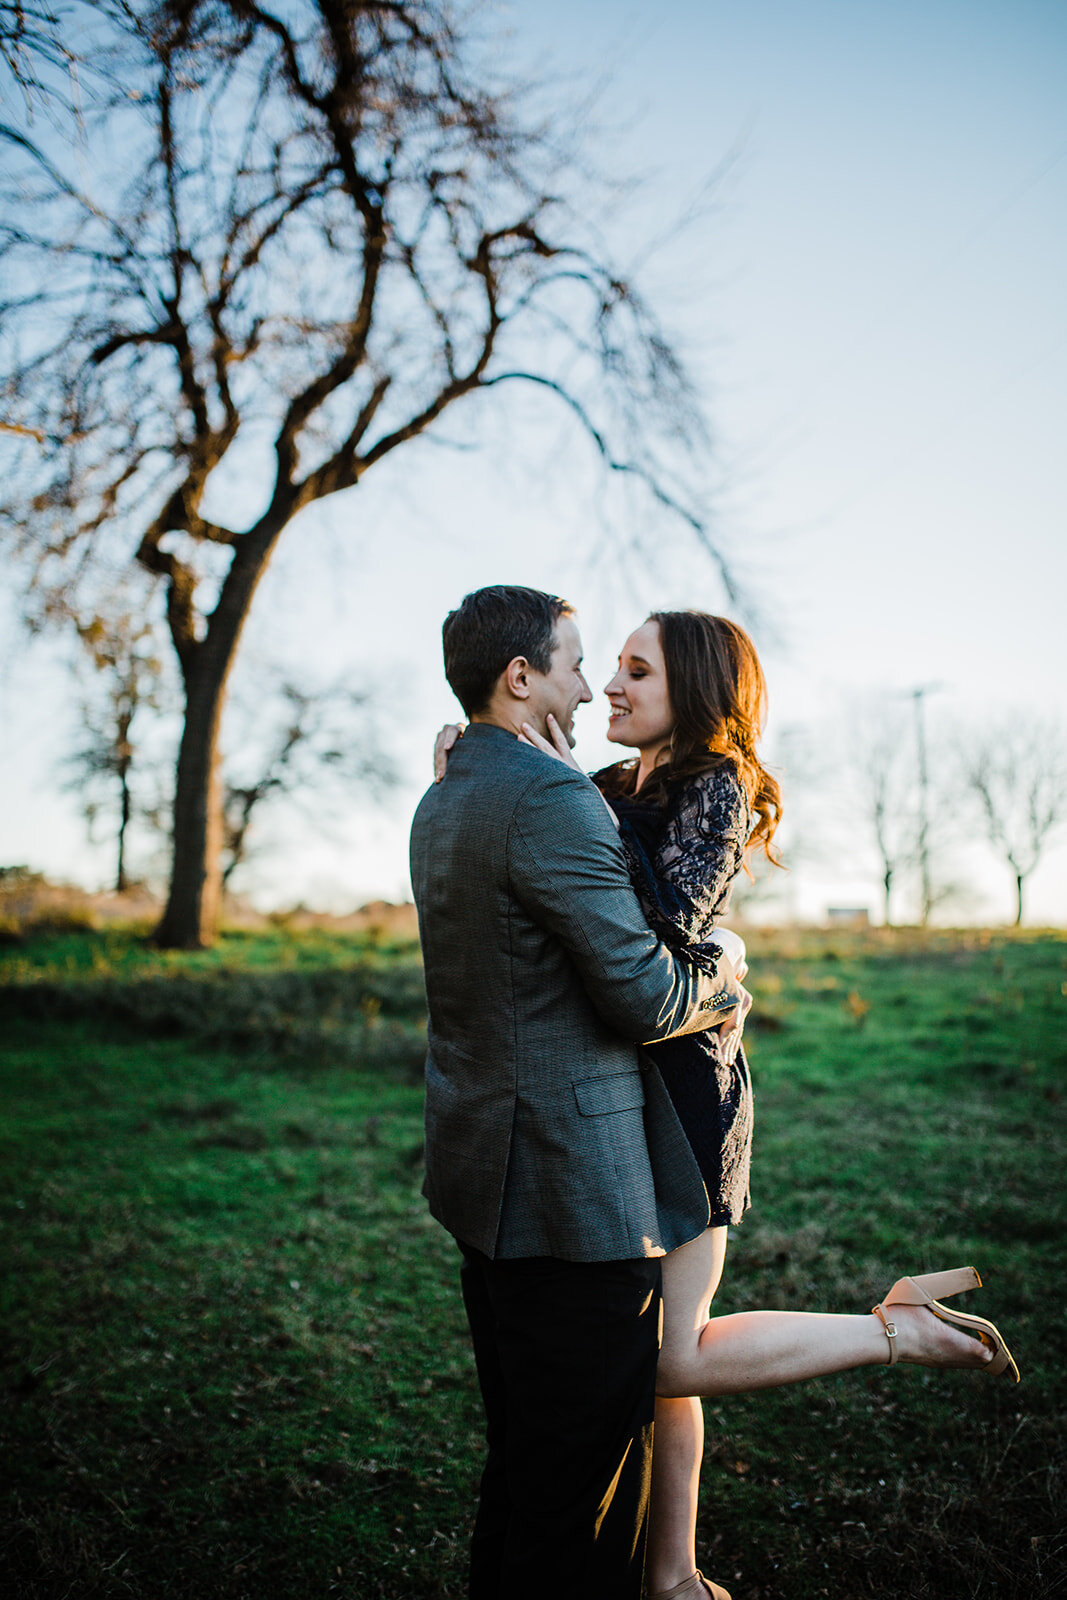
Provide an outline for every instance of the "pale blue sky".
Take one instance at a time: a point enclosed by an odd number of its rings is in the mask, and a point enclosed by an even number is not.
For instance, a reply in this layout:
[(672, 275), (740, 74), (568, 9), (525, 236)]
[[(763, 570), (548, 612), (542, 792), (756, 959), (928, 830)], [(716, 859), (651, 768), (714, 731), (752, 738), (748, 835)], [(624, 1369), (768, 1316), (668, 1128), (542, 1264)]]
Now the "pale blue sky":
[[(1032, 700), (1047, 714), (1064, 710), (1067, 565), (1067, 11), (1061, 3), (707, 3), (661, 0), (654, 6), (541, 0), (501, 8), (515, 60), (582, 81), (603, 74), (601, 155), (617, 171), (646, 175), (628, 228), (613, 233), (624, 259), (671, 220), (730, 149), (740, 147), (708, 216), (651, 263), (646, 282), (699, 379), (716, 434), (720, 540), (772, 626), (756, 626), (772, 689), (772, 733), (805, 722), (822, 738), (858, 696), (889, 706), (916, 683), (939, 682), (930, 710), (937, 745), (962, 724)], [(385, 675), (411, 783), (386, 818), (355, 818), (346, 841), (317, 844), (292, 828), (260, 878), (264, 894), (344, 902), (405, 890), (404, 837), (432, 729), (453, 707), (440, 678), (438, 632), (441, 615), (471, 586), (509, 579), (564, 591), (579, 601), (593, 685), (604, 682), (623, 635), (654, 605), (724, 606), (721, 590), (696, 557), (665, 546), (647, 576), (621, 570), (613, 554), (630, 530), (603, 534), (602, 490), (587, 450), (548, 406), (521, 402), (484, 452), (459, 456), (425, 444), (286, 536), (249, 635), (249, 660), (310, 645), (324, 674)], [(61, 733), (63, 681), (42, 653), (14, 665), (3, 703), (26, 755), (8, 780), (5, 857), (93, 877), (73, 802), (42, 798)], [(843, 869), (797, 868), (790, 893), (797, 909), (813, 915), (832, 900), (878, 903), (842, 838)], [(1067, 853), (1063, 849), (1034, 882), (1032, 918), (1067, 918)], [(974, 877), (976, 916), (1007, 910), (1007, 878), (963, 850), (962, 871)], [(582, 712), (579, 752), (592, 767), (604, 757), (599, 706)], [(309, 581), (295, 556), (306, 535), (322, 554)], [(574, 551), (600, 538), (594, 560)]]

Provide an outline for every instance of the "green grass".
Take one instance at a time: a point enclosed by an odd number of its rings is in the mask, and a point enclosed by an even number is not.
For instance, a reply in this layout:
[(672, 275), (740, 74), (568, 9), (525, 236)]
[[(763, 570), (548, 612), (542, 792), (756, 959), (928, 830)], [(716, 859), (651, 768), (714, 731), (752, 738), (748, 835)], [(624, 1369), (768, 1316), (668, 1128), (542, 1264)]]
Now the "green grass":
[(139, 1036), (185, 1035), (206, 1044), (252, 1048), (274, 1059), (328, 1062), (338, 1059), (406, 1067), (413, 1078), (420, 1078), (425, 1054), (425, 992), (416, 945), (371, 935), (344, 935), (320, 931), (297, 935), (281, 930), (270, 933), (225, 933), (214, 949), (193, 953), (157, 952), (132, 930), (58, 932), (12, 940), (0, 952), (0, 994), (7, 1013), (33, 1019), (105, 1020), (130, 1026)]
[[(450, 1245), (421, 1202), (421, 978), (413, 950), (363, 937), (278, 934), (228, 937), (212, 953), (161, 956), (125, 932), (45, 934), (0, 950), (3, 1119), (0, 1208), (5, 1253), (0, 1368), (6, 1484), (1, 1558), (9, 1592), (29, 1600), (129, 1597), (396, 1600), (460, 1597), (480, 1453), (480, 1415)], [(899, 1273), (974, 1262), (987, 1282), (978, 1307), (1010, 1332), (1023, 1384), (905, 1369), (871, 1371), (708, 1404), (700, 1560), (742, 1600), (885, 1599), (1051, 1600), (1064, 1586), (1064, 1201), (1065, 938), (1061, 935), (909, 934), (763, 936), (749, 941), (756, 1010), (750, 1050), (758, 1094), (753, 1208), (732, 1242), (717, 1306), (866, 1310)]]

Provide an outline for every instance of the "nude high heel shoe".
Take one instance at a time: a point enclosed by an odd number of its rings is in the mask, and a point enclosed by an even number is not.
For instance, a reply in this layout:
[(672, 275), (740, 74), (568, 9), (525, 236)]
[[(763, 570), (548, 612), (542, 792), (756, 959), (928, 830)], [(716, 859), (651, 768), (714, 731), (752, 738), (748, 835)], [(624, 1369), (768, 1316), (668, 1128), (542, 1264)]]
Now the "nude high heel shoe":
[(667, 1590), (651, 1592), (648, 1600), (681, 1600), (685, 1597), (707, 1596), (712, 1600), (731, 1600), (730, 1594), (719, 1585), (706, 1578), (698, 1569), (695, 1573), (681, 1583)]
[(974, 1315), (948, 1309), (935, 1297), (939, 1295), (950, 1296), (981, 1286), (980, 1276), (972, 1266), (948, 1271), (901, 1278), (873, 1310), (885, 1327), (890, 1349), (888, 1364), (895, 1364), (898, 1358), (896, 1339), (897, 1330), (888, 1313), (888, 1308), (894, 1304), (920, 1305), (925, 1307), (942, 1320), (976, 1334), (979, 1340), (995, 1353), (983, 1370), (992, 1377), (1007, 1371), (1016, 1383), (1020, 1380), (1019, 1371), (1002, 1336), (992, 1322)]

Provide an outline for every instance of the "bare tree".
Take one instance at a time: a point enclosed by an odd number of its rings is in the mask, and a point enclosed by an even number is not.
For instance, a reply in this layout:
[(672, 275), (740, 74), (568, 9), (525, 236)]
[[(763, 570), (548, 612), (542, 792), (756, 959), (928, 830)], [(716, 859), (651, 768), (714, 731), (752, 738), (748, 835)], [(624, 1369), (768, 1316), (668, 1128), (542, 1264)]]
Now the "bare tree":
[[(883, 920), (888, 927), (892, 925), (893, 891), (899, 884), (900, 876), (915, 863), (915, 818), (914, 789), (909, 755), (902, 743), (897, 729), (882, 722), (873, 722), (860, 734), (853, 747), (853, 773), (862, 821), (879, 862), (883, 903)], [(923, 921), (929, 915), (929, 891), (923, 891)]]
[[(283, 800), (302, 813), (306, 826), (322, 832), (336, 808), (350, 805), (353, 794), (380, 803), (395, 788), (400, 776), (373, 713), (373, 693), (343, 684), (310, 687), (269, 673), (258, 678), (255, 695), (230, 701), (226, 743), (235, 753), (223, 760), (223, 887), (228, 888), (234, 873), (249, 860), (254, 823)], [(152, 723), (174, 707), (164, 677), (158, 633), (142, 613), (125, 612), (74, 620), (80, 641), (94, 669), (79, 698), (79, 725), (75, 743), (63, 759), (67, 787), (78, 793), (92, 835), (101, 820), (114, 838), (116, 850), (115, 890), (129, 889), (128, 848), (131, 825), (139, 822), (142, 836), (169, 837), (170, 817), (160, 798), (163, 788), (160, 741), (147, 737)]]
[(933, 852), (931, 806), (931, 791), (926, 726), (926, 698), (941, 686), (935, 683), (915, 687), (909, 694), (913, 702), (916, 757), (916, 805), (915, 810), (916, 828), (915, 861), (918, 873), (920, 896), (920, 924), (925, 927), (935, 906), (946, 894), (945, 885), (935, 887), (932, 864)]
[(116, 846), (115, 889), (121, 893), (129, 887), (128, 838), (134, 815), (134, 771), (138, 753), (137, 733), (147, 715), (160, 709), (163, 665), (160, 657), (158, 631), (140, 609), (71, 617), (96, 679), (85, 686), (79, 702), (79, 736), (64, 761), (68, 786), (79, 793), (91, 833), (101, 814), (109, 819)]
[(914, 753), (902, 708), (886, 693), (846, 697), (836, 709), (833, 719), (820, 727), (804, 771), (804, 796), (812, 810), (812, 833), (821, 867), (852, 879), (869, 880), (876, 871), (884, 923), (889, 927), (900, 913), (901, 890), (912, 885), (917, 840)]
[(925, 926), (933, 912), (951, 905), (965, 906), (968, 900), (967, 885), (959, 880), (956, 859), (959, 785), (945, 756), (949, 744), (941, 724), (936, 724), (928, 745), (923, 717), (926, 688), (906, 695), (913, 703), (913, 721), (901, 703), (904, 697), (889, 691), (860, 698), (842, 710), (836, 733), (828, 730), (824, 747), (836, 753), (829, 766), (840, 771), (836, 804), (828, 789), (828, 804), (837, 814), (839, 848), (853, 840), (865, 847), (863, 871), (869, 873), (871, 855), (877, 863), (884, 921), (889, 925), (900, 919), (902, 894), (919, 923)]
[(264, 716), (263, 700), (259, 697), (255, 715), (257, 733), (237, 741), (242, 755), (225, 776), (223, 813), (225, 861), (222, 878), (226, 888), (236, 870), (248, 860), (251, 825), (271, 803), (285, 798), (301, 807), (314, 827), (320, 829), (332, 795), (347, 801), (354, 791), (380, 801), (398, 783), (398, 773), (372, 717), (372, 694), (343, 684), (311, 689), (283, 677), (272, 697), (281, 714)]
[[(231, 669), (255, 592), (283, 532), (306, 507), (359, 484), (366, 473), (432, 428), (458, 402), (494, 403), (515, 384), (537, 385), (569, 409), (610, 469), (627, 475), (684, 522), (712, 557), (687, 451), (703, 434), (683, 369), (633, 286), (611, 265), (587, 220), (588, 199), (541, 103), (494, 79), (478, 40), (465, 36), (449, 0), (126, 1), (109, 18), (111, 69), (122, 87), (88, 118), (75, 159), (73, 136), (42, 148), (7, 129), (12, 171), (0, 256), (13, 289), (0, 309), (4, 413), (25, 436), (5, 477), (4, 509), (38, 584), (55, 591), (80, 583), (93, 563), (137, 561), (165, 585), (167, 622), (183, 681), (185, 714), (175, 782), (172, 880), (158, 941), (184, 947), (211, 941), (217, 921), (224, 830), (217, 736)], [(240, 517), (251, 484), (260, 488), (258, 508)]]
[(990, 844), (1006, 862), (1014, 876), (1016, 897), (1015, 926), (1022, 923), (1025, 883), (1035, 869), (1057, 830), (1067, 818), (1067, 741), (1061, 727), (1018, 716), (993, 729), (982, 729), (960, 753), (965, 782), (976, 798)]

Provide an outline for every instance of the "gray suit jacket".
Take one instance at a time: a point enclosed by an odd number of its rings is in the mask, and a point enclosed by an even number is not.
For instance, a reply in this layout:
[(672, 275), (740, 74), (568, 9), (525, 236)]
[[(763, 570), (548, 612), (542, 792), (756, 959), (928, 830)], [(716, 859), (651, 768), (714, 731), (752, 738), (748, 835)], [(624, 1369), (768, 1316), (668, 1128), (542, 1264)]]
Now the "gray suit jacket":
[(700, 1174), (655, 1067), (639, 1054), (638, 1043), (705, 1028), (717, 1019), (713, 999), (723, 985), (678, 959), (648, 931), (630, 882), (623, 852), (602, 800), (589, 779), (492, 725), (473, 723), (450, 754), (446, 778), (423, 796), (411, 836), (411, 869), (425, 963), (429, 1010), (426, 1116), (426, 1194), (433, 1214), (458, 1238), (494, 1258), (549, 1256), (571, 1260), (609, 1260), (661, 1254), (697, 1235), (709, 1222), (708, 1200)]

